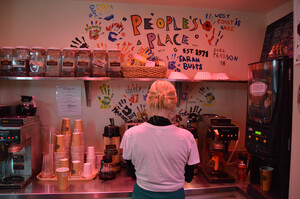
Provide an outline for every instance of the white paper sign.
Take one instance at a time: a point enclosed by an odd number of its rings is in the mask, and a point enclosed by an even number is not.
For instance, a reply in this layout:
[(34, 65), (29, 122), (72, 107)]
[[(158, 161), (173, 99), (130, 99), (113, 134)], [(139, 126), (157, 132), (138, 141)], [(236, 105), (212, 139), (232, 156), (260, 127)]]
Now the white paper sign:
[(81, 115), (81, 86), (57, 86), (56, 89), (56, 98), (57, 108), (57, 112), (59, 116), (76, 116)]

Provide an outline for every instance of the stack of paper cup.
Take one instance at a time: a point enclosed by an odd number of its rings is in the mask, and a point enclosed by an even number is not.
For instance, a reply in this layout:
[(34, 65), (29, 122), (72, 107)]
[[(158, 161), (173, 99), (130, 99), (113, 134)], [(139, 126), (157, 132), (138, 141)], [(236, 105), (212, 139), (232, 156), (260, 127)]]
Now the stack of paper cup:
[(81, 134), (78, 132), (74, 132), (72, 136), (71, 154), (72, 161), (76, 161), (74, 160), (80, 161), (81, 168), (83, 168), (84, 158), (83, 149), (81, 148), (83, 148), (81, 144)]
[(55, 168), (59, 168), (60, 159), (66, 158), (65, 144), (64, 139), (64, 135), (56, 135), (56, 144), (54, 156), (55, 162)]
[(70, 154), (71, 140), (71, 136), (70, 119), (68, 118), (63, 118), (62, 121), (61, 130), (61, 134), (64, 135), (65, 148), (66, 154), (67, 155), (66, 158), (68, 158), (70, 161)]
[(93, 173), (97, 172), (96, 171), (96, 167), (95, 169), (96, 162), (95, 157), (96, 159), (95, 155), (95, 151), (94, 146), (90, 146), (88, 147), (87, 148), (87, 155), (86, 162), (91, 163), (91, 168)]
[[(85, 143), (84, 140), (84, 133), (83, 124), (81, 119), (76, 119), (74, 122), (74, 132), (76, 132), (80, 133), (81, 141), (82, 150), (82, 154), (84, 154)], [(83, 155), (82, 164), (84, 161), (84, 157)]]

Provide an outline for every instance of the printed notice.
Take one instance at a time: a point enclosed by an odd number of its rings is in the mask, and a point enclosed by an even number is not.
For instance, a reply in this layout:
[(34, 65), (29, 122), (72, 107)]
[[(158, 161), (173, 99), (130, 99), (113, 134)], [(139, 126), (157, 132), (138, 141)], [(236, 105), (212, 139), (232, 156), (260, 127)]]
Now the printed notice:
[(56, 89), (56, 98), (57, 108), (57, 112), (59, 116), (76, 116), (81, 115), (81, 86), (57, 86)]

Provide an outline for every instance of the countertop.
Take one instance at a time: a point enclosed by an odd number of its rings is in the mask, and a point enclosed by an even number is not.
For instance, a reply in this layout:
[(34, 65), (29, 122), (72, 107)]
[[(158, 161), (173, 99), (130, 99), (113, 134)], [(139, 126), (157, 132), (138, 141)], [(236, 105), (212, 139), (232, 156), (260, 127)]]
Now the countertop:
[[(67, 191), (59, 191), (57, 187), (57, 182), (40, 181), (35, 176), (23, 189), (0, 189), (0, 198), (2, 199), (6, 198), (9, 199), (16, 198), (29, 199), (34, 199), (36, 198), (41, 199), (54, 198), (58, 199), (65, 198), (77, 199), (94, 198), (127, 198), (131, 196), (132, 191), (135, 181), (126, 175), (125, 169), (124, 169), (116, 175), (118, 176), (114, 179), (105, 181), (99, 179), (97, 175), (95, 179), (87, 181), (69, 181), (69, 186)], [(191, 183), (185, 183), (184, 187), (185, 193), (187, 198), (198, 198), (194, 196), (222, 193), (237, 192), (244, 198), (251, 198), (246, 193), (247, 187), (250, 181), (241, 181), (237, 180), (232, 183), (209, 183), (200, 171), (194, 178)]]

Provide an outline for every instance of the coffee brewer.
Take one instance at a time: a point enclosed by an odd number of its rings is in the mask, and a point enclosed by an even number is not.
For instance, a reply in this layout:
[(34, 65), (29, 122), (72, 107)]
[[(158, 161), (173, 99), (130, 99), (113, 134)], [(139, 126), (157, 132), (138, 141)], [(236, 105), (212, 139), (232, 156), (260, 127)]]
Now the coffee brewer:
[(34, 176), (40, 171), (41, 165), (41, 157), (40, 122), (37, 116), (28, 117), (20, 118), (0, 118), (0, 188), (21, 188)]
[(229, 144), (231, 140), (238, 140), (238, 134), (239, 128), (231, 123), (231, 119), (221, 116), (214, 114), (202, 114), (199, 118), (198, 126), (200, 137), (202, 137), (201, 144), (199, 142), (199, 147), (201, 159), (201, 169), (203, 174), (207, 179), (210, 183), (227, 182), (234, 182), (235, 178), (229, 174), (226, 170), (226, 163), (224, 157), (227, 153)]

